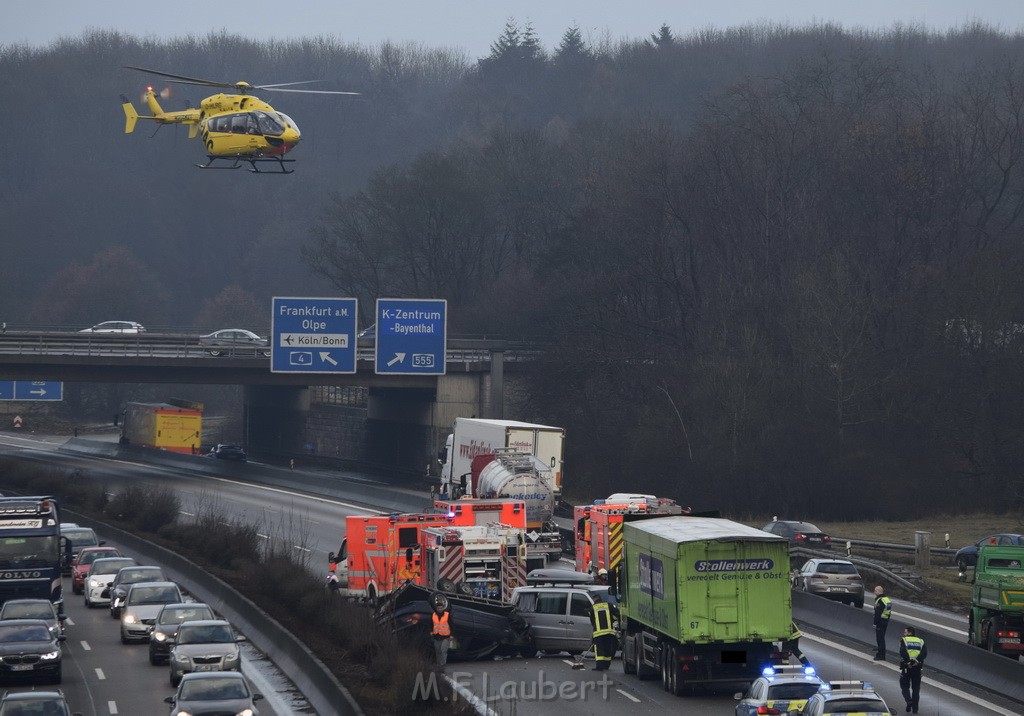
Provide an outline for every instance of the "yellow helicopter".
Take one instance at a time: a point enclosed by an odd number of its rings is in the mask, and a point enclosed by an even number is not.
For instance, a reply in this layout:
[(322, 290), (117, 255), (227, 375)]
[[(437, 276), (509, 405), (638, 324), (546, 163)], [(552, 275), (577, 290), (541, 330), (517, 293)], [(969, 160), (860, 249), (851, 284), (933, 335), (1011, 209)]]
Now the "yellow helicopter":
[[(140, 115), (125, 95), (120, 96), (126, 118), (125, 133), (133, 133), (138, 119), (153, 121), (159, 126), (170, 124), (188, 125), (190, 139), (200, 135), (207, 153), (208, 163), (194, 165), (200, 168), (223, 168), (236, 169), (248, 162), (253, 173), (293, 173), (285, 165), (296, 160), (284, 157), (300, 142), (301, 134), (295, 122), (288, 116), (248, 93), (253, 90), (334, 95), (359, 95), (355, 92), (295, 89), (290, 86), (316, 81), (295, 82), (267, 85), (252, 85), (247, 82), (226, 83), (182, 76), (139, 67), (125, 66), (129, 69), (168, 78), (174, 83), (207, 86), (234, 90), (237, 94), (220, 93), (203, 99), (199, 107), (165, 113), (157, 100), (157, 93), (152, 86), (148, 87), (143, 98), (152, 115)], [(276, 164), (276, 169), (261, 171), (259, 166)], [(230, 162), (229, 166), (213, 166), (218, 159)]]

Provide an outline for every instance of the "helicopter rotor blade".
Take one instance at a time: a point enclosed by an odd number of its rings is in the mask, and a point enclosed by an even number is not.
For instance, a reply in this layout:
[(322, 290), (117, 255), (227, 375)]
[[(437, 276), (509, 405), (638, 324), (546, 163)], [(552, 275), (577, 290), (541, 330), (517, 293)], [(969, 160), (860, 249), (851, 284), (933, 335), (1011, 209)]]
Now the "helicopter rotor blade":
[(182, 83), (204, 85), (209, 86), (230, 88), (235, 87), (235, 84), (207, 80), (199, 78), (195, 78), (144, 68), (133, 66), (123, 66), (124, 68), (178, 80)]
[(316, 90), (288, 89), (277, 87), (271, 87), (263, 86), (261, 87), (256, 87), (253, 89), (261, 90), (281, 92), (336, 95), (344, 95), (357, 96), (362, 94), (358, 92), (338, 91)]
[(124, 66), (124, 68), (169, 78), (172, 83), (197, 85), (235, 90), (244, 94), (253, 90), (262, 90), (284, 92), (320, 94), (347, 95), (360, 95), (356, 92), (317, 90), (285, 89), (286, 86), (316, 82), (321, 80), (314, 80), (266, 85), (252, 85), (242, 82), (231, 83), (214, 81), (180, 75), (134, 66)]
[(302, 81), (282, 83), (268, 84), (263, 84), (254, 87), (260, 89), (283, 87), (288, 86), (302, 84), (306, 84), (320, 82), (323, 80), (309, 80), (307, 81)]

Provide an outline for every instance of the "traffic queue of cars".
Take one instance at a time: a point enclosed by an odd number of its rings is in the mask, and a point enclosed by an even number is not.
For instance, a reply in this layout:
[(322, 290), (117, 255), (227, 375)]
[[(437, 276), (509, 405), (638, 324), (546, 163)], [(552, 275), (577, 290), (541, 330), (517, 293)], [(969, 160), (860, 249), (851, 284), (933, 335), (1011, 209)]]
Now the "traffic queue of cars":
[[(168, 664), (169, 683), (177, 688), (174, 694), (163, 699), (168, 704), (171, 716), (224, 713), (258, 716), (256, 704), (264, 696), (254, 692), (241, 672), (240, 642), (244, 640), (226, 620), (218, 618), (209, 605), (188, 600), (187, 593), (176, 583), (168, 580), (160, 566), (140, 565), (135, 559), (122, 555), (117, 548), (103, 546), (103, 540), (93, 540), (94, 546), (83, 546), (68, 564), (74, 594), (82, 594), (86, 608), (108, 606), (111, 617), (119, 619), (121, 643), (149, 643), (148, 656), (152, 665)], [(63, 644), (66, 640), (65, 619), (48, 599), (15, 599), (0, 605), (0, 681), (13, 684), (62, 683)], [(82, 716), (72, 711), (61, 690), (11, 691), (0, 698), (0, 715), (51, 714), (58, 716)]]

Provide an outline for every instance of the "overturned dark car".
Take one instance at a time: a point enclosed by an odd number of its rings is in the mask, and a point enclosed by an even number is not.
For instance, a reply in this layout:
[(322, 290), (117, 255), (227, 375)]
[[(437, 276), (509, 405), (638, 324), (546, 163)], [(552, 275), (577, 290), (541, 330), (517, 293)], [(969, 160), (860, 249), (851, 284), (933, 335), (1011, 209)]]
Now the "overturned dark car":
[(452, 638), (448, 656), (452, 660), (473, 660), (492, 655), (510, 656), (521, 653), (533, 653), (529, 626), (513, 606), (487, 599), (432, 590), (410, 582), (382, 600), (376, 612), (377, 623), (390, 626), (396, 634), (421, 643), (428, 649), (432, 624), (433, 605), (439, 601), (449, 609)]

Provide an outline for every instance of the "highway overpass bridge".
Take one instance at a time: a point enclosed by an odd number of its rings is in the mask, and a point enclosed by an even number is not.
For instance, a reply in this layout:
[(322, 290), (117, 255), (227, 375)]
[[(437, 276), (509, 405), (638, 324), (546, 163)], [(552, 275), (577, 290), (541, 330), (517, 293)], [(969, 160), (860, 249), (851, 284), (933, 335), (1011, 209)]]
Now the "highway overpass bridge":
[[(444, 376), (410, 375), (376, 375), (372, 340), (358, 346), (356, 374), (271, 373), (269, 359), (252, 347), (227, 349), (217, 358), (198, 345), (198, 335), (149, 333), (131, 335), (52, 332), (8, 332), (0, 335), (0, 380), (113, 383), (206, 384), (244, 386), (243, 430), (249, 450), (282, 456), (323, 454), (332, 457), (368, 457), (370, 462), (405, 463), (420, 469), (437, 451), (456, 416), (504, 417), (505, 371), (522, 369), (531, 354), (502, 340), (448, 339)], [(311, 441), (306, 428), (310, 422), (313, 389), (324, 387), (358, 387), (367, 389), (365, 418), (370, 456), (325, 438)], [(319, 442), (334, 443), (321, 449)]]

